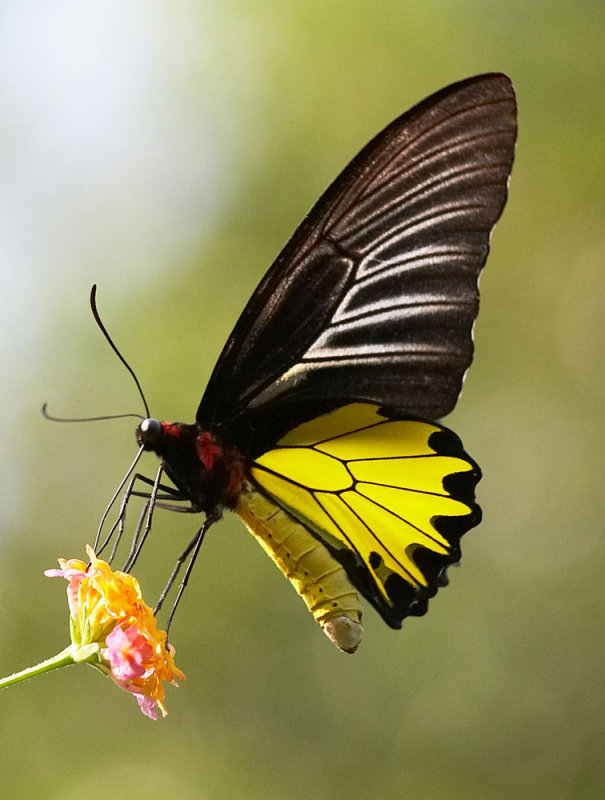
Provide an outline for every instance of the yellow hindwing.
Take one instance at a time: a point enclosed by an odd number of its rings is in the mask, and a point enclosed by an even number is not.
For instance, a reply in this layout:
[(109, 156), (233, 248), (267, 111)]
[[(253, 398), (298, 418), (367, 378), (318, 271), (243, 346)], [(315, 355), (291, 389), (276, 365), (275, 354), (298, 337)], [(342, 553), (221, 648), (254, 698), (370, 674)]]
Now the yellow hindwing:
[[(428, 552), (440, 557), (431, 563), (446, 565), (458, 559), (458, 537), (477, 522), (479, 511), (472, 498), (472, 490), (479, 477), (478, 468), (464, 452), (457, 437), (436, 424), (413, 420), (391, 419), (371, 404), (350, 404), (299, 426), (288, 432), (273, 449), (259, 456), (253, 463), (251, 473), (256, 484), (281, 507), (310, 530), (344, 564), (356, 585), (372, 601), (388, 622), (396, 627), (405, 613), (422, 613), (408, 610), (411, 603), (402, 601), (401, 578), (412, 592), (409, 596), (428, 597), (436, 591), (436, 573), (426, 574), (422, 554)], [(447, 478), (468, 474), (470, 492), (446, 489)], [(438, 443), (448, 436), (459, 446), (440, 447)], [(442, 525), (443, 518), (455, 524), (453, 528)]]

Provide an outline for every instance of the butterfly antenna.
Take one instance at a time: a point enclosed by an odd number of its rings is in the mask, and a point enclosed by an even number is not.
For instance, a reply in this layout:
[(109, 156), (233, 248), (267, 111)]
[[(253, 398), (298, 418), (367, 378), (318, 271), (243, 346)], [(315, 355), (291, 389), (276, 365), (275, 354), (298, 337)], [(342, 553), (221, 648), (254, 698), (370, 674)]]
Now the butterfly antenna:
[(64, 417), (58, 417), (50, 414), (47, 409), (49, 404), (43, 403), (41, 410), (42, 416), (49, 421), (60, 422), (83, 422), (100, 421), (125, 418), (135, 418), (143, 420), (144, 418), (142, 415), (134, 413), (127, 413), (112, 415), (108, 415), (89, 417), (80, 417), (76, 418)]
[(92, 286), (90, 297), (90, 305), (93, 316), (97, 324), (110, 346), (131, 375), (135, 383), (144, 405), (147, 419), (150, 417), (150, 411), (139, 381), (134, 371), (125, 359), (111, 338), (100, 317), (96, 304), (96, 291), (97, 287), (96, 284)]

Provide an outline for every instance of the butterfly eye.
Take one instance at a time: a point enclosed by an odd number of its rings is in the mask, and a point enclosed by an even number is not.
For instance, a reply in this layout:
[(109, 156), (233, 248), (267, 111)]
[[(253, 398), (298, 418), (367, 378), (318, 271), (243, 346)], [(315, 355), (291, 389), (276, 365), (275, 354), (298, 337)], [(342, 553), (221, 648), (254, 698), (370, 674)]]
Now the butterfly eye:
[(148, 418), (143, 420), (137, 428), (136, 433), (137, 441), (139, 445), (143, 445), (146, 449), (150, 449), (159, 441), (162, 431), (162, 426), (160, 421), (154, 418)]

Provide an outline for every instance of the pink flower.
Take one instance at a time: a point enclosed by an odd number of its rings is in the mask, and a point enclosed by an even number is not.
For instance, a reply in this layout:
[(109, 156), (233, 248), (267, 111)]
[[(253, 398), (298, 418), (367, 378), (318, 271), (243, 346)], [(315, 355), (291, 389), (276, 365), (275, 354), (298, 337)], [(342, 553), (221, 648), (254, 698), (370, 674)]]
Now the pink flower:
[(110, 665), (113, 677), (119, 681), (125, 681), (145, 676), (147, 670), (145, 663), (149, 662), (153, 654), (153, 649), (147, 640), (140, 632), (137, 627), (133, 625), (125, 630), (121, 627), (116, 627), (106, 638), (106, 648), (101, 650), (101, 655)]
[(67, 592), (68, 601), (71, 617), (75, 618), (78, 607), (78, 600), (80, 585), (82, 581), (86, 576), (86, 564), (73, 559), (69, 562), (75, 566), (68, 567), (68, 562), (64, 559), (58, 559), (63, 569), (49, 569), (44, 571), (45, 576), (50, 577), (63, 577), (69, 581)]
[(143, 714), (153, 720), (157, 720), (158, 718), (156, 711), (157, 702), (154, 698), (139, 694), (136, 694), (136, 699)]

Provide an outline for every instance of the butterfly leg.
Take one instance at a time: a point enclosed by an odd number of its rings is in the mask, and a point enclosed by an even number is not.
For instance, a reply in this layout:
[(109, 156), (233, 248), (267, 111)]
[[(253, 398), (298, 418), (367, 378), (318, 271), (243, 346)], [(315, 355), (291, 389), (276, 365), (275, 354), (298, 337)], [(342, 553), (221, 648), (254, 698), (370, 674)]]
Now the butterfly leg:
[(166, 631), (168, 632), (175, 613), (188, 582), (189, 578), (205, 536), (209, 528), (220, 519), (221, 513), (217, 510), (206, 517), (203, 524), (178, 558), (174, 568), (159, 598), (154, 611), (156, 616), (161, 608), (166, 597), (173, 585), (182, 567), (190, 553), (193, 551), (182, 580), (179, 586), (176, 598), (167, 620)]

